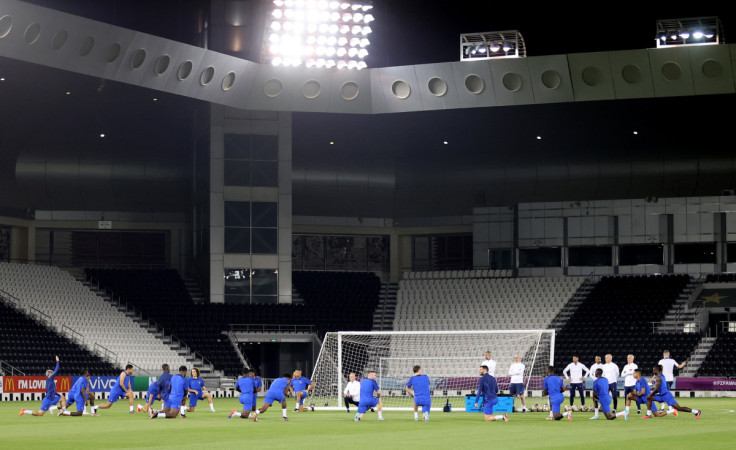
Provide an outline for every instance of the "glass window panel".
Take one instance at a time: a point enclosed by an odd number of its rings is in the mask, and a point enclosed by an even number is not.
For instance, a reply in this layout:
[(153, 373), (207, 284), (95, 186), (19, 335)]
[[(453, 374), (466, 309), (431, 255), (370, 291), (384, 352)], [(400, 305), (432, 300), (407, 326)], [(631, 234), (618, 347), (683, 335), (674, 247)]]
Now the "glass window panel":
[(224, 163), (224, 184), (228, 186), (250, 186), (251, 182), (250, 177), (250, 162), (246, 161), (225, 160)]
[(269, 161), (278, 161), (278, 137), (271, 135), (251, 135), (252, 149), (251, 160)]
[(674, 244), (674, 262), (677, 264), (716, 264), (716, 243), (691, 243), (689, 244)]
[(253, 240), (252, 253), (255, 254), (276, 254), (278, 247), (277, 248), (278, 234), (277, 229), (266, 229), (252, 228), (252, 235)]
[(224, 139), (224, 149), (225, 159), (239, 159), (246, 160), (250, 159), (251, 137), (252, 136), (239, 134), (225, 134)]
[(225, 295), (250, 295), (250, 269), (225, 269)]
[(278, 278), (277, 271), (273, 269), (254, 269), (252, 272), (252, 292), (254, 296), (259, 295), (278, 295)]
[(519, 254), (519, 267), (531, 268), (536, 267), (561, 267), (561, 248), (536, 248), (534, 249), (520, 249)]
[(583, 247), (570, 247), (568, 255), (569, 257), (569, 266), (612, 266), (612, 247), (608, 246), (585, 246)]
[(225, 228), (225, 253), (250, 253), (250, 229), (246, 228)]
[(277, 220), (278, 214), (278, 204), (274, 202), (252, 202), (252, 227), (264, 228), (271, 227), (275, 228), (278, 224)]
[(622, 245), (619, 249), (619, 265), (655, 264), (659, 265), (663, 264), (663, 245), (659, 244), (643, 244), (641, 245)]
[(226, 201), (224, 207), (224, 211), (225, 227), (250, 227), (250, 202), (246, 202)]
[(251, 186), (270, 187), (278, 187), (278, 162), (262, 161), (251, 162), (252, 167), (251, 180)]

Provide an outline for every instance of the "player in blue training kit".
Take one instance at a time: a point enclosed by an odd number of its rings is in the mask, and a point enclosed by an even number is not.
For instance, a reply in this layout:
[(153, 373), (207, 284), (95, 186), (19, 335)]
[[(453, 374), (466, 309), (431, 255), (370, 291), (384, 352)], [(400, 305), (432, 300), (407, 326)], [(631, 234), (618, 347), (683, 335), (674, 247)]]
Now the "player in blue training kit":
[(603, 377), (603, 370), (599, 368), (595, 373), (596, 379), (593, 385), (593, 395), (595, 411), (595, 415), (590, 419), (595, 420), (599, 420), (599, 409), (602, 410), (605, 416), (609, 420), (613, 420), (617, 417), (611, 411), (610, 407), (612, 400), (610, 393), (608, 380)]
[(268, 410), (268, 409), (273, 403), (277, 402), (281, 403), (282, 409), (282, 418), (284, 421), (288, 421), (287, 413), (286, 398), (289, 394), (289, 382), (291, 378), (291, 374), (284, 374), (282, 377), (277, 379), (272, 382), (267, 392), (262, 405), (260, 409), (256, 409), (253, 419), (254, 423), (258, 421), (258, 416)]
[(189, 403), (188, 412), (194, 412), (196, 406), (198, 401), (207, 398), (211, 412), (215, 413), (215, 411), (212, 396), (207, 390), (204, 384), (204, 381), (201, 377), (201, 371), (197, 368), (192, 368), (191, 372), (191, 376), (188, 380)]
[[(85, 369), (72, 387), (68, 393), (67, 405), (63, 406), (57, 416), (82, 416), (85, 410), (85, 405), (88, 394), (90, 373)], [(76, 403), (77, 412), (66, 411), (68, 407)], [(97, 415), (93, 411), (92, 415)]]
[[(162, 367), (163, 372), (156, 382), (152, 383), (149, 387), (146, 397), (147, 404), (144, 406), (137, 404), (137, 412), (147, 412), (151, 410), (153, 403), (156, 399), (157, 396), (164, 404), (168, 396), (169, 388), (169, 382), (171, 378), (170, 370), (168, 364), (163, 364)], [(151, 393), (155, 391), (156, 394), (153, 398), (150, 398)]]
[[(642, 375), (641, 369), (636, 368), (633, 373), (633, 376), (636, 382), (634, 389), (626, 398), (624, 416), (627, 421), (630, 413), (630, 407), (631, 401), (636, 401), (637, 406), (643, 403), (647, 404), (647, 398), (651, 392), (650, 387), (646, 379)], [(653, 410), (657, 412), (656, 405), (652, 405)]]
[[(313, 386), (312, 382), (307, 378), (302, 375), (302, 370), (296, 369), (289, 385), (289, 390), (296, 400), (294, 412), (303, 412), (308, 410), (303, 405), (305, 400), (309, 395), (309, 393)], [(310, 408), (314, 411), (314, 405)]]
[[(656, 365), (653, 369), (654, 374), (653, 378), (654, 382), (651, 392), (647, 398), (647, 415), (641, 418), (662, 417), (670, 413), (677, 417), (679, 412), (692, 412), (698, 420), (701, 415), (701, 411), (682, 406), (677, 403), (673, 395), (670, 391), (665, 379), (662, 375), (662, 365)], [(652, 401), (663, 402), (672, 407), (672, 409), (668, 411), (651, 412)]]
[(128, 398), (129, 402), (129, 413), (136, 413), (134, 406), (134, 394), (132, 390), (132, 381), (133, 367), (131, 364), (127, 364), (124, 371), (121, 372), (116, 383), (113, 386), (110, 391), (109, 397), (107, 402), (92, 409), (95, 413), (99, 409), (108, 409), (121, 398)]
[(58, 372), (60, 363), (57, 355), (55, 369), (46, 371), (46, 394), (38, 411), (34, 411), (26, 409), (20, 409), (19, 416), (26, 414), (36, 416), (43, 416), (46, 412), (55, 408), (57, 403), (61, 402), (62, 407), (65, 407), (66, 403), (63, 397), (59, 394), (57, 394), (54, 378)]
[(235, 390), (241, 393), (239, 397), (239, 400), (242, 405), (242, 413), (237, 412), (234, 408), (228, 418), (232, 418), (233, 416), (240, 417), (245, 420), (249, 417), (253, 404), (253, 393), (255, 392), (254, 381), (254, 377), (249, 376), (250, 372), (246, 369), (243, 369), (241, 378), (237, 381)]
[(253, 383), (254, 389), (253, 396), (251, 412), (255, 412), (257, 403), (257, 398), (258, 392), (262, 391), (262, 386), (263, 386), (261, 378), (257, 376), (254, 369), (250, 369), (248, 372), (248, 376), (253, 378)]
[(507, 414), (497, 415), (493, 415), (494, 406), (498, 403), (498, 399), (497, 395), (498, 391), (497, 379), (488, 373), (489, 369), (486, 365), (481, 365), (479, 371), (480, 377), (477, 390), (475, 402), (475, 406), (477, 409), (481, 398), (482, 400), (485, 421), (491, 421), (502, 420), (508, 422), (509, 420)]
[[(360, 383), (360, 398), (357, 412), (354, 418), (355, 421), (360, 421), (366, 411), (375, 407), (378, 413), (378, 420), (384, 420), (382, 416), (382, 407), (381, 392), (376, 380), (376, 375), (375, 371), (370, 371), (365, 378), (362, 379)], [(376, 397), (374, 397), (374, 392), (376, 393)]]
[(572, 421), (572, 412), (571, 410), (561, 414), (561, 405), (564, 400), (564, 384), (561, 378), (555, 374), (555, 370), (554, 366), (549, 366), (547, 372), (548, 376), (543, 380), (543, 395), (549, 395), (549, 399), (551, 408), (552, 416), (547, 418), (548, 419), (560, 420), (564, 417), (568, 417), (568, 421)]
[(429, 422), (429, 415), (431, 407), (430, 380), (428, 376), (423, 374), (422, 373), (421, 366), (417, 365), (413, 367), (414, 376), (409, 379), (406, 388), (406, 392), (413, 397), (414, 407), (414, 420), (418, 422), (418, 407), (422, 406), (422, 418), (425, 422)]
[(156, 418), (167, 418), (172, 419), (177, 417), (181, 413), (182, 418), (187, 417), (181, 406), (187, 392), (187, 383), (186, 376), (187, 370), (186, 366), (180, 366), (178, 374), (172, 376), (169, 381), (168, 390), (169, 392), (162, 411), (157, 411), (153, 409), (149, 409), (149, 416), (151, 419)]

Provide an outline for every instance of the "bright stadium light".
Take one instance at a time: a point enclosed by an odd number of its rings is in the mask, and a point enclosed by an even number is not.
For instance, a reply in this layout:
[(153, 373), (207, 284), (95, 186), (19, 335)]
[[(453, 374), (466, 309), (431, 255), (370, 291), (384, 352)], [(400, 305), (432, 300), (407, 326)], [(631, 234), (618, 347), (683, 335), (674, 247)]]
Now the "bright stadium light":
[(480, 60), (502, 58), (511, 58), (526, 57), (526, 50), (523, 38), (519, 32), (515, 30), (508, 31), (473, 33), (461, 34), (460, 39), (460, 61)]
[(715, 16), (702, 17), (658, 20), (655, 40), (658, 48), (699, 45), (716, 45), (725, 43), (723, 27), (719, 18)]
[(371, 10), (374, 6), (364, 1), (294, 0), (273, 0), (273, 8), (269, 16), (268, 33), (263, 49), (264, 60), (278, 66), (298, 66), (303, 64), (307, 67), (349, 69), (362, 69), (368, 67), (363, 60), (369, 53), (367, 47), (371, 44), (367, 36), (373, 32), (368, 24), (374, 20)]

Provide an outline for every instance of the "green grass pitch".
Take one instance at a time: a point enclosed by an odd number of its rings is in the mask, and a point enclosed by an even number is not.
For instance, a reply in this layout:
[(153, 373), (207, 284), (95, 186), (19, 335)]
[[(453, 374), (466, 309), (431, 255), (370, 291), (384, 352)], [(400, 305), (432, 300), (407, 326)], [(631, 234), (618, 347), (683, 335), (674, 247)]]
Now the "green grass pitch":
[[(230, 411), (239, 406), (236, 398), (215, 399), (217, 414), (210, 413), (205, 402), (185, 419), (150, 419), (144, 414), (129, 414), (127, 404), (121, 401), (110, 410), (100, 410), (100, 417), (57, 417), (48, 413), (44, 417), (18, 416), (20, 408), (38, 409), (40, 402), (0, 402), (0, 449), (129, 448), (264, 448), (335, 449), (358, 448), (435, 448), (448, 449), (497, 446), (506, 449), (531, 448), (569, 448), (579, 445), (588, 448), (705, 448), (709, 449), (736, 448), (736, 398), (717, 398), (681, 399), (681, 404), (703, 410), (703, 415), (696, 421), (691, 413), (645, 420), (634, 414), (628, 419), (589, 421), (590, 413), (575, 413), (572, 421), (545, 421), (546, 413), (510, 414), (510, 422), (484, 422), (482, 414), (464, 412), (458, 402), (453, 403), (453, 413), (432, 412), (430, 423), (414, 422), (412, 412), (384, 412), (385, 421), (377, 422), (375, 413), (367, 413), (362, 422), (357, 423), (344, 411), (323, 411), (292, 413), (290, 404), (288, 422), (282, 422), (280, 408), (271, 408), (255, 423), (250, 420), (226, 418)], [(542, 403), (542, 399), (531, 399), (530, 404)]]

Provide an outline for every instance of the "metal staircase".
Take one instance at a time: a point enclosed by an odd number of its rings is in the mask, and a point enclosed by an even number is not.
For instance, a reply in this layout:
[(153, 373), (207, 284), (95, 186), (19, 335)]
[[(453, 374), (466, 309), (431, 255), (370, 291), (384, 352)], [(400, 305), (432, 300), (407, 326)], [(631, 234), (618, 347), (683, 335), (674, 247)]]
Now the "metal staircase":
[(381, 286), (378, 304), (374, 313), (372, 331), (392, 331), (397, 303), (398, 283), (382, 283)]
[(694, 306), (694, 302), (700, 294), (705, 279), (702, 276), (696, 279), (690, 278), (685, 288), (680, 294), (677, 299), (670, 308), (661, 322), (657, 324), (655, 331), (658, 333), (680, 333), (684, 332), (686, 327), (690, 327), (686, 332), (701, 332), (700, 327), (701, 319), (700, 315), (702, 308), (699, 306)]
[(690, 356), (687, 360), (687, 364), (679, 373), (679, 377), (692, 377), (696, 374), (710, 350), (713, 346), (717, 338), (713, 337), (704, 337), (695, 348)]

